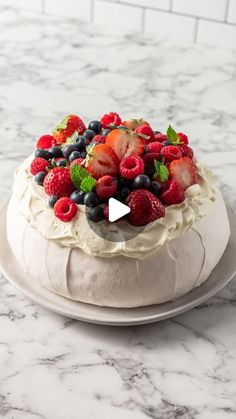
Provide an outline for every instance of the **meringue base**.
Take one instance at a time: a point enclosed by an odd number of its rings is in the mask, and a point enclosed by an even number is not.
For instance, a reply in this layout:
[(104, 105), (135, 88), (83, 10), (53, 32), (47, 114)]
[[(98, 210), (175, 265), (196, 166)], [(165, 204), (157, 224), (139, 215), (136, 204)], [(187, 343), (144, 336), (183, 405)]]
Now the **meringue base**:
[(7, 234), (9, 244), (15, 256), (20, 264), (33, 280), (55, 293), (70, 299), (95, 305), (122, 308), (130, 308), (163, 303), (178, 298), (204, 282), (219, 261), (227, 245), (230, 233), (229, 223), (224, 201), (218, 191), (216, 199), (209, 212), (204, 218), (197, 222), (185, 233), (163, 245), (157, 253), (142, 260), (121, 256), (109, 258), (89, 256), (77, 248), (63, 247), (51, 240), (47, 240), (30, 225), (21, 214), (16, 212), (16, 204), (14, 196), (9, 201), (7, 216)]

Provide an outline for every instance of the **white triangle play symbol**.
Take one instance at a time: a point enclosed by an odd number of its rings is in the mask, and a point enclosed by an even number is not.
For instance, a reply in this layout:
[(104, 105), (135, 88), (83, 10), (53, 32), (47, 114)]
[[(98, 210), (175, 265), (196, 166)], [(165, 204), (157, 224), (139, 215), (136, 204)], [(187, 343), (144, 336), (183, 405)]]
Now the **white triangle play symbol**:
[(130, 208), (119, 201), (113, 198), (111, 198), (110, 197), (108, 206), (109, 214), (109, 221), (112, 222), (113, 222), (121, 218), (127, 214), (130, 213)]

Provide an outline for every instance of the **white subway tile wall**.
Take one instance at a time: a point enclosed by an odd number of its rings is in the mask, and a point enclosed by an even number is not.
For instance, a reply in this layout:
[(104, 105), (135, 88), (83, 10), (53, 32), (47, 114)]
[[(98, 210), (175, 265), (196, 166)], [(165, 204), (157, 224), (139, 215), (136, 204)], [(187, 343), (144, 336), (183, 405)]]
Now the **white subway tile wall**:
[(188, 14), (193, 16), (202, 17), (206, 18), (219, 20), (223, 21), (225, 17), (225, 13), (227, 0), (173, 0), (173, 9), (172, 7), (173, 12), (179, 12), (184, 14)]
[(144, 31), (147, 33), (155, 33), (162, 37), (167, 38), (165, 37), (172, 38), (182, 40), (186, 42), (194, 42), (195, 26), (195, 19), (188, 17), (176, 15), (169, 13), (165, 13), (157, 11), (151, 10), (146, 10), (145, 14), (144, 27)]
[(228, 21), (236, 24), (236, 0), (230, 0), (228, 14)]
[(140, 7), (128, 7), (125, 5), (117, 3), (104, 1), (95, 1), (94, 7), (93, 18), (94, 22), (100, 24), (105, 25), (105, 27), (124, 29), (128, 31), (139, 31), (141, 30), (143, 11)]
[[(147, 8), (153, 8), (165, 10), (169, 10), (170, 8), (171, 0), (124, 0), (125, 3), (141, 6), (143, 6)], [(122, 0), (121, 1), (122, 3)]]
[(236, 49), (236, 26), (231, 25), (224, 23), (220, 23), (207, 21), (199, 21), (198, 36), (197, 38), (198, 42), (216, 46), (224, 48), (229, 48)]
[[(44, 9), (45, 13), (47, 13), (67, 17), (71, 17), (90, 22), (91, 18), (91, 0), (44, 0)], [(30, 0), (33, 1), (35, 0)]]
[(236, 49), (236, 0), (0, 0), (0, 4), (7, 5), (38, 12), (45, 13), (74, 18), (88, 22), (94, 22), (106, 27), (124, 32), (131, 31), (137, 32), (154, 33), (161, 38), (168, 38), (172, 40), (180, 40), (188, 42), (195, 42), (215, 45), (220, 47)]

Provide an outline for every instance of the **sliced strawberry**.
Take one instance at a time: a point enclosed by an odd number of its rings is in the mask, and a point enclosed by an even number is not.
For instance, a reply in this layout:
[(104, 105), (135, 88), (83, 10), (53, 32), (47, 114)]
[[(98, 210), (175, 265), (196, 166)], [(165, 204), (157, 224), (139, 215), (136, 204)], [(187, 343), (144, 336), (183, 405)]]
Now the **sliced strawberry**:
[(155, 136), (154, 132), (150, 126), (146, 125), (142, 125), (137, 128), (136, 128), (135, 132), (138, 134), (143, 135), (143, 139), (144, 138), (146, 143), (152, 142), (155, 141)]
[(85, 161), (85, 166), (87, 170), (94, 178), (98, 179), (105, 175), (109, 175), (114, 176), (119, 174), (119, 160), (116, 154), (112, 148), (106, 144), (99, 144), (90, 148), (87, 157)]
[(149, 126), (149, 123), (143, 119), (132, 119), (124, 121), (123, 122), (122, 120), (121, 125), (124, 126), (130, 130), (134, 131), (140, 126), (145, 125)]
[(125, 157), (135, 154), (137, 155), (141, 155), (144, 153), (145, 145), (144, 140), (136, 134), (132, 132), (125, 130), (115, 129), (110, 132), (106, 138), (106, 144), (112, 148), (121, 161)]
[(188, 188), (190, 186), (196, 183), (197, 183), (197, 171), (196, 167), (190, 157), (183, 157), (179, 159), (172, 161), (170, 164), (169, 170), (171, 175), (171, 178), (177, 182), (182, 186), (184, 190)]

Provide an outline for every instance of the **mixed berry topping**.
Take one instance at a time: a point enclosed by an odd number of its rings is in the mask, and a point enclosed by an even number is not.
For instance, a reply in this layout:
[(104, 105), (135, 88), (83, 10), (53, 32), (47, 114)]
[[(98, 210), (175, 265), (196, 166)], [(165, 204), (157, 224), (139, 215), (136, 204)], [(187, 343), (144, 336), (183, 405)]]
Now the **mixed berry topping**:
[(37, 140), (35, 155), (30, 167), (30, 171), (38, 185), (43, 188), (48, 196), (48, 206), (53, 210), (56, 217), (66, 223), (79, 215), (79, 205), (86, 205), (90, 221), (99, 222), (105, 219), (108, 221), (109, 199), (114, 198), (130, 207), (130, 212), (125, 218), (129, 223), (135, 226), (142, 226), (165, 216), (166, 206), (183, 203), (185, 196), (185, 189), (198, 182), (197, 171), (193, 151), (190, 147), (187, 135), (183, 133), (178, 133), (169, 125), (166, 134), (153, 129), (149, 123), (143, 119), (132, 119), (123, 121), (117, 113), (111, 112), (102, 116), (100, 120), (93, 120), (87, 126), (80, 117), (73, 115), (66, 116), (57, 126), (51, 135), (44, 135)]

